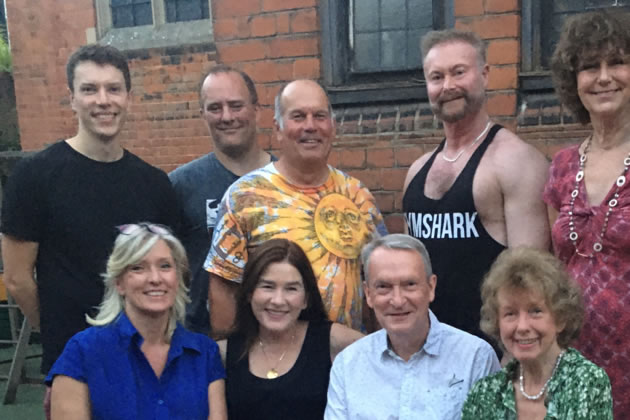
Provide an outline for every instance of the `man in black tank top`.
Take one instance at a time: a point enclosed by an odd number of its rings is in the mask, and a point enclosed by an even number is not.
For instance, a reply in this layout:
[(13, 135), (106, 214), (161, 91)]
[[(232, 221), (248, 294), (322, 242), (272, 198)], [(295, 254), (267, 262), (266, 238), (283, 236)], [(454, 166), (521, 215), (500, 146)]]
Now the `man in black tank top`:
[(541, 153), (501, 126), (492, 123), (485, 108), (485, 92), (489, 74), (484, 43), (476, 34), (457, 30), (431, 31), (422, 40), (423, 61), (429, 99), (434, 114), (443, 122), (445, 138), (436, 150), (418, 159), (410, 168), (405, 181), (403, 204), (408, 233), (422, 241), (428, 249), (437, 277), (436, 296), (431, 308), (441, 321), (479, 336), (483, 336), (479, 328), (481, 299), (479, 290), (482, 279), (499, 253), (507, 247), (522, 245), (548, 249), (550, 238), (546, 208), (542, 200), (542, 191), (547, 176), (548, 162)]

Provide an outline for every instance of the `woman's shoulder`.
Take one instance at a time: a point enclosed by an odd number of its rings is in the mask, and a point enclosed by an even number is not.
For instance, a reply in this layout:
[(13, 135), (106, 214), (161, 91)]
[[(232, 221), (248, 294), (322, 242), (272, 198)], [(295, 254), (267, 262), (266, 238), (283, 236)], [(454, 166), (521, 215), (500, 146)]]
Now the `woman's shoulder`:
[(552, 158), (552, 167), (565, 166), (572, 162), (579, 162), (575, 159), (579, 159), (579, 149), (580, 145), (576, 144), (562, 149), (555, 153)]
[(178, 323), (176, 331), (178, 338), (183, 346), (195, 349), (201, 353), (212, 352), (218, 352), (219, 350), (218, 344), (211, 338), (204, 334), (193, 332), (187, 329)]
[(569, 348), (563, 359), (559, 376), (566, 381), (578, 381), (588, 385), (605, 383), (609, 383), (609, 379), (606, 373), (603, 369), (584, 357), (579, 351), (573, 348)]

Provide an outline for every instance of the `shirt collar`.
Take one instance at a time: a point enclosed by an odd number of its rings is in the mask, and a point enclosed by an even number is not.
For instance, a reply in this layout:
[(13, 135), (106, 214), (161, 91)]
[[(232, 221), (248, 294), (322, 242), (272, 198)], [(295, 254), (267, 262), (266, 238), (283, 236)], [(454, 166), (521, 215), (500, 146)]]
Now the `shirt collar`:
[[(196, 334), (188, 332), (178, 322), (172, 337), (169, 353), (169, 358), (177, 356), (182, 353), (184, 348), (192, 350), (198, 353), (202, 353), (201, 345)], [(118, 332), (121, 341), (127, 348), (133, 341), (139, 348), (143, 342), (143, 338), (131, 322), (123, 310), (114, 322), (113, 326)]]
[[(429, 309), (429, 317), (430, 325), (428, 335), (422, 348), (412, 356), (412, 358), (423, 351), (432, 356), (436, 356), (439, 355), (442, 327), (436, 316)], [(384, 355), (388, 355), (392, 357), (398, 357), (391, 347), (389, 343), (388, 337), (385, 329), (383, 328), (374, 334), (380, 334), (376, 341), (377, 350), (378, 350)]]

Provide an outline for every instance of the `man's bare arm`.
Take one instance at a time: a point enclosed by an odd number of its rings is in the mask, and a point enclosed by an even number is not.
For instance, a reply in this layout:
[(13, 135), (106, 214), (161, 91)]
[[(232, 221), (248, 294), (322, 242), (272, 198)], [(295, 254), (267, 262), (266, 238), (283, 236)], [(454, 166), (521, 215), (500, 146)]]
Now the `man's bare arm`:
[(208, 299), (210, 310), (210, 315), (211, 335), (216, 340), (223, 339), (227, 337), (233, 328), (236, 314), (236, 293), (240, 284), (227, 280), (215, 274), (210, 274)]
[(2, 240), (2, 256), (4, 264), (4, 271), (3, 280), (8, 292), (15, 300), (31, 325), (35, 328), (39, 328), (40, 321), (38, 295), (37, 286), (34, 277), (35, 264), (37, 257), (39, 244), (36, 242), (24, 241), (7, 235), (3, 235)]
[(549, 220), (546, 206), (542, 199), (543, 190), (548, 174), (549, 163), (543, 155), (532, 146), (520, 142), (518, 146), (512, 148), (509, 153), (502, 153), (505, 158), (505, 165), (501, 166), (499, 177), (504, 199), (504, 209), (508, 247), (523, 245), (548, 250), (550, 246), (550, 235)]

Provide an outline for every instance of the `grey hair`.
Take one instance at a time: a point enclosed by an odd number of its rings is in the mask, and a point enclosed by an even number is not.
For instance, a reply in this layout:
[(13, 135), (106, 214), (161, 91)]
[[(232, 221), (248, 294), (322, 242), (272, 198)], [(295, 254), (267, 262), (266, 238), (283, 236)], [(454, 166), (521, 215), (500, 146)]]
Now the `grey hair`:
[(178, 288), (176, 293), (174, 306), (170, 311), (166, 337), (169, 342), (178, 322), (183, 323), (185, 316), (186, 304), (190, 302), (187, 285), (190, 278), (190, 273), (185, 249), (179, 240), (165, 228), (165, 233), (157, 233), (141, 226), (150, 224), (142, 223), (140, 228), (128, 233), (120, 233), (115, 241), (113, 250), (107, 262), (106, 271), (102, 276), (105, 284), (105, 291), (103, 300), (99, 307), (99, 313), (93, 318), (86, 315), (86, 320), (90, 325), (103, 326), (114, 322), (124, 309), (124, 297), (119, 294), (116, 286), (118, 281), (131, 265), (137, 264), (153, 247), (159, 240), (163, 240), (170, 249), (175, 263), (178, 282)]
[[(287, 87), (292, 81), (283, 85), (275, 97), (274, 104), (274, 120), (277, 124), (279, 129), (282, 130), (284, 129), (284, 124), (283, 115), (284, 111), (282, 103), (282, 96), (284, 92)], [(335, 119), (334, 114), (327, 91), (322, 87), (327, 99), (328, 106), (328, 110), (330, 117), (331, 121)]]
[(444, 29), (446, 30), (431, 31), (425, 34), (421, 39), (421, 47), (423, 62), (425, 61), (429, 51), (436, 45), (453, 42), (463, 42), (469, 44), (476, 50), (477, 54), (478, 64), (483, 67), (486, 63), (486, 50), (487, 48), (485, 42), (474, 32), (455, 29)]
[(417, 239), (407, 234), (389, 234), (384, 236), (375, 238), (362, 249), (360, 258), (364, 271), (365, 280), (369, 280), (369, 274), (368, 270), (370, 258), (374, 250), (378, 248), (384, 248), (398, 250), (407, 250), (416, 251), (422, 258), (427, 280), (433, 273), (429, 254), (423, 243)]

